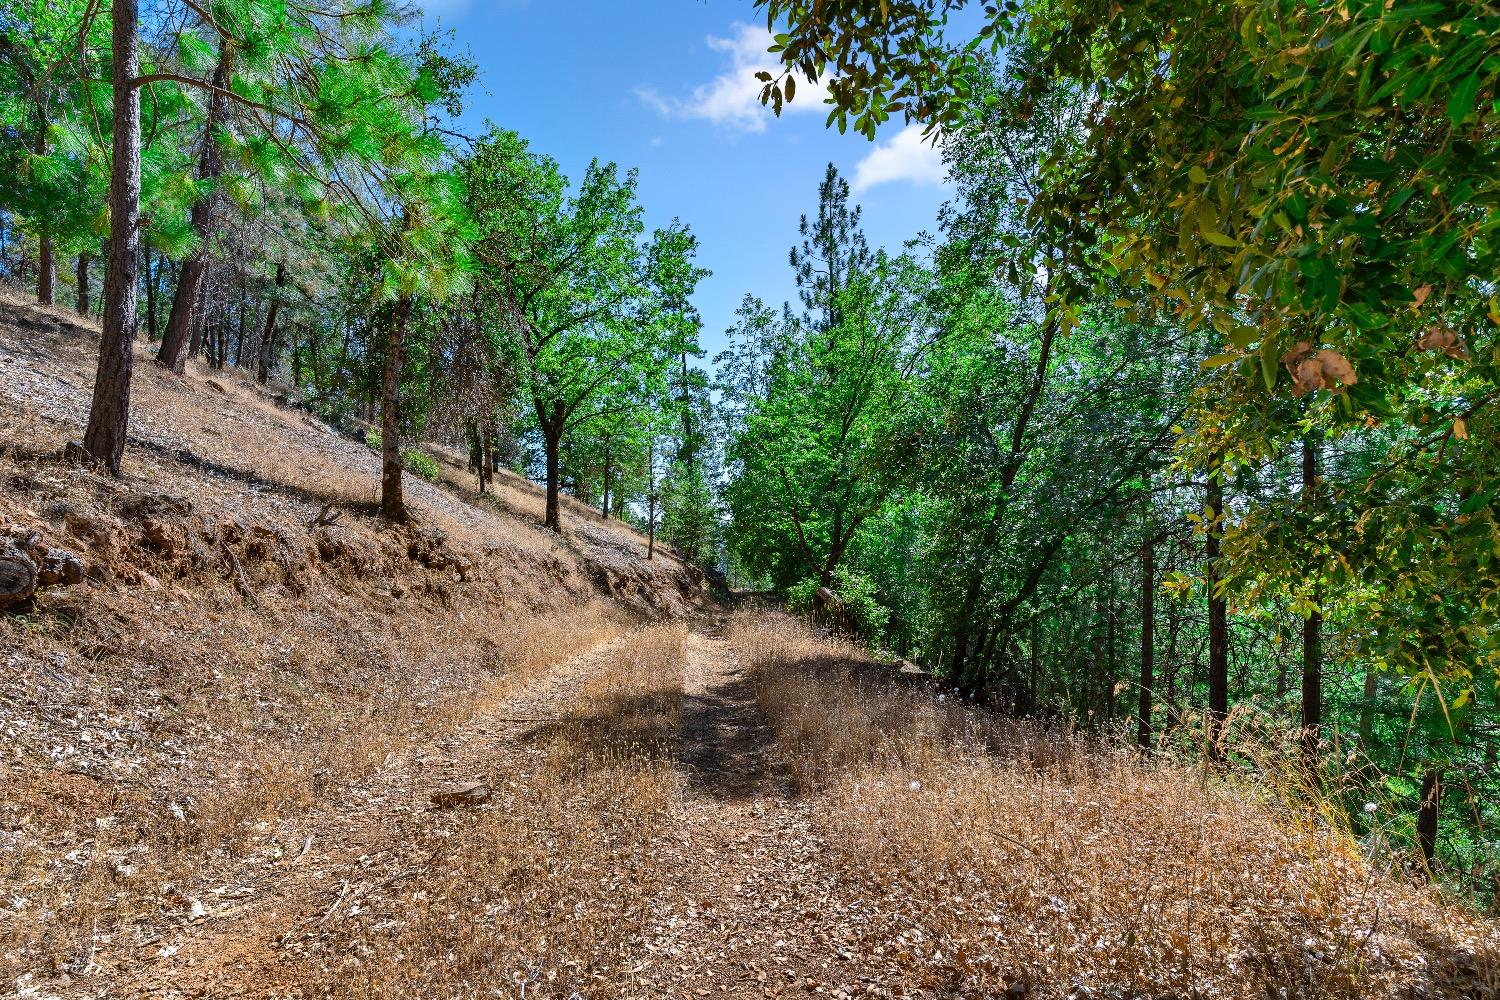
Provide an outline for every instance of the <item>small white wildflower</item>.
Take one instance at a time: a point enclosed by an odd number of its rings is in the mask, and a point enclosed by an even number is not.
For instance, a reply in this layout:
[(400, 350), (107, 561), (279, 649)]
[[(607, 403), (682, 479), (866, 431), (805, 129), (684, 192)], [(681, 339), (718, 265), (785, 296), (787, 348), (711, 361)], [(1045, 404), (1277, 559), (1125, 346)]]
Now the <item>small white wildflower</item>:
[(1378, 808), (1377, 804), (1374, 802), (1366, 802), (1363, 807), (1365, 814), (1373, 814), (1377, 812)]
[(913, 791), (920, 791), (922, 787), (921, 782), (913, 780), (910, 785), (910, 789)]

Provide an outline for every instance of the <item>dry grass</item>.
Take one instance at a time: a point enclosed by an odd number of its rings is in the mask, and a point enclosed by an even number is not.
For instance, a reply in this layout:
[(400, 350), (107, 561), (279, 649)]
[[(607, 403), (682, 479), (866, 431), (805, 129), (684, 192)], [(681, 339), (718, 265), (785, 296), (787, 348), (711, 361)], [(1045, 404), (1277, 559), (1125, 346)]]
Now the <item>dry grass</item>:
[(1142, 761), (1135, 751), (1033, 726), (993, 719), (893, 685), (887, 672), (783, 617), (738, 617), (730, 639), (754, 673), (758, 699), (800, 786), (818, 790), (821, 820), (848, 891), (868, 893), (878, 909), (901, 915), (870, 934), (868, 948), (899, 956), (914, 986), (948, 996), (992, 996), (1020, 983), (1031, 996), (1223, 997), (1482, 997), (1500, 991), (1500, 934), (1493, 925), (1442, 903), (1435, 894), (1374, 870), (1350, 836), (1183, 761)]
[[(674, 610), (691, 605), (698, 584), (667, 560), (621, 577), (616, 550), (583, 537), (563, 541), (458, 492), (408, 480), (418, 526), (395, 530), (369, 515), (378, 462), (367, 448), (280, 404), (243, 376), (191, 368), (181, 379), (138, 357), (125, 477), (118, 481), (58, 460), (63, 443), (80, 436), (98, 334), (63, 310), (43, 310), (0, 293), (0, 527), (32, 530), (85, 559), (86, 583), (49, 592), (29, 611), (0, 616), (0, 975), (32, 986), (74, 978), (188, 917), (215, 887), (265, 889), (312, 835), (331, 840), (325, 824), (365, 783), (397, 780), (428, 743), (469, 725), (528, 677), (627, 630), (643, 609)], [(343, 516), (330, 530), (308, 527), (328, 502)], [(629, 581), (636, 601), (613, 600), (617, 579)]]
[(359, 914), (343, 922), (318, 946), (322, 967), (307, 963), (283, 986), (298, 995), (324, 992), (372, 997), (616, 997), (629, 992), (632, 944), (649, 915), (649, 902), (665, 875), (652, 848), (680, 790), (674, 755), (681, 710), (685, 630), (678, 625), (647, 627), (612, 648), (565, 717), (530, 734), (532, 752), (506, 756), (492, 780), (500, 799), (473, 813), (451, 814), (424, 827), (408, 844), (409, 874), (391, 892), (363, 899)]
[(140, 745), (132, 748), (145, 765), (132, 775), (86, 766), (75, 769), (39, 768), (34, 761), (4, 762), (0, 806), (16, 826), (0, 865), (0, 882), (15, 887), (0, 925), (0, 967), (6, 974), (80, 972), (88, 965), (101, 936), (165, 913), (187, 911), (232, 869), (257, 860), (268, 864), (295, 850), (319, 824), (319, 809), (334, 807), (344, 793), (379, 772), (399, 773), (413, 753), (433, 740), (461, 728), (531, 676), (621, 633), (627, 621), (617, 610), (598, 602), (558, 614), (497, 621), (485, 630), (483, 647), (467, 649), (473, 660), (453, 662), (451, 644), (424, 630), (421, 618), (394, 622), (389, 650), (353, 660), (348, 645), (303, 650), (292, 671), (266, 655), (282, 634), (307, 635), (286, 620), (243, 622), (233, 635), (222, 630), (214, 686), (203, 686), (178, 663), (167, 666), (160, 698), (170, 708), (145, 721), (158, 745), (152, 761)]

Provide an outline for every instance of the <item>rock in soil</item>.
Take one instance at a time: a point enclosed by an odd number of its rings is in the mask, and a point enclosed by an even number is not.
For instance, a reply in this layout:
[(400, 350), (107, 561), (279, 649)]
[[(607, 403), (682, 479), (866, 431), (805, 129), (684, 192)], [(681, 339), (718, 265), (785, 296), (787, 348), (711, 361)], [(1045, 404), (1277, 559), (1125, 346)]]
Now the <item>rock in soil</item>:
[(490, 788), (484, 782), (452, 786), (434, 793), (429, 798), (434, 806), (441, 809), (461, 807), (470, 808), (481, 805), (489, 800), (491, 793)]

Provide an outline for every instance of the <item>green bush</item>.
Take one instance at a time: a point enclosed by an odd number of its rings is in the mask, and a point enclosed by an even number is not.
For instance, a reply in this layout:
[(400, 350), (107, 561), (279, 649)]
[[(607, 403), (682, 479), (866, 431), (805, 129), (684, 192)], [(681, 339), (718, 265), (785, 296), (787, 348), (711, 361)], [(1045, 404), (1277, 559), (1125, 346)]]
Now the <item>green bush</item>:
[[(434, 458), (415, 448), (403, 450), (401, 457), (405, 469), (429, 481), (435, 481), (439, 478), (440, 470), (439, 464)], [(364, 442), (370, 449), (378, 453), (382, 451), (382, 436), (378, 429), (372, 428), (366, 431)]]
[(439, 476), (440, 468), (438, 462), (432, 457), (425, 453), (415, 449), (408, 449), (402, 453), (403, 462), (407, 470), (429, 481), (436, 481)]
[[(833, 591), (843, 603), (846, 619), (842, 624), (864, 642), (873, 645), (878, 643), (889, 620), (890, 611), (877, 602), (875, 582), (870, 578), (841, 568), (834, 571)], [(817, 578), (807, 578), (789, 587), (786, 593), (787, 608), (798, 614), (813, 616), (817, 610), (815, 598), (819, 585)], [(827, 622), (837, 627), (840, 622)]]

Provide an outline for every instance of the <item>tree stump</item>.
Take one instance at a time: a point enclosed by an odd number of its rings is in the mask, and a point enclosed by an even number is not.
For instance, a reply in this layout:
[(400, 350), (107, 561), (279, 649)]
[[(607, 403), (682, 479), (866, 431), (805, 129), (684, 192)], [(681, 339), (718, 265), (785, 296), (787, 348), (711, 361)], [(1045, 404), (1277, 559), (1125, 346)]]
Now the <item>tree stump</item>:
[(24, 604), (30, 600), (36, 590), (38, 579), (38, 567), (29, 554), (12, 539), (0, 537), (0, 609), (7, 609)]

